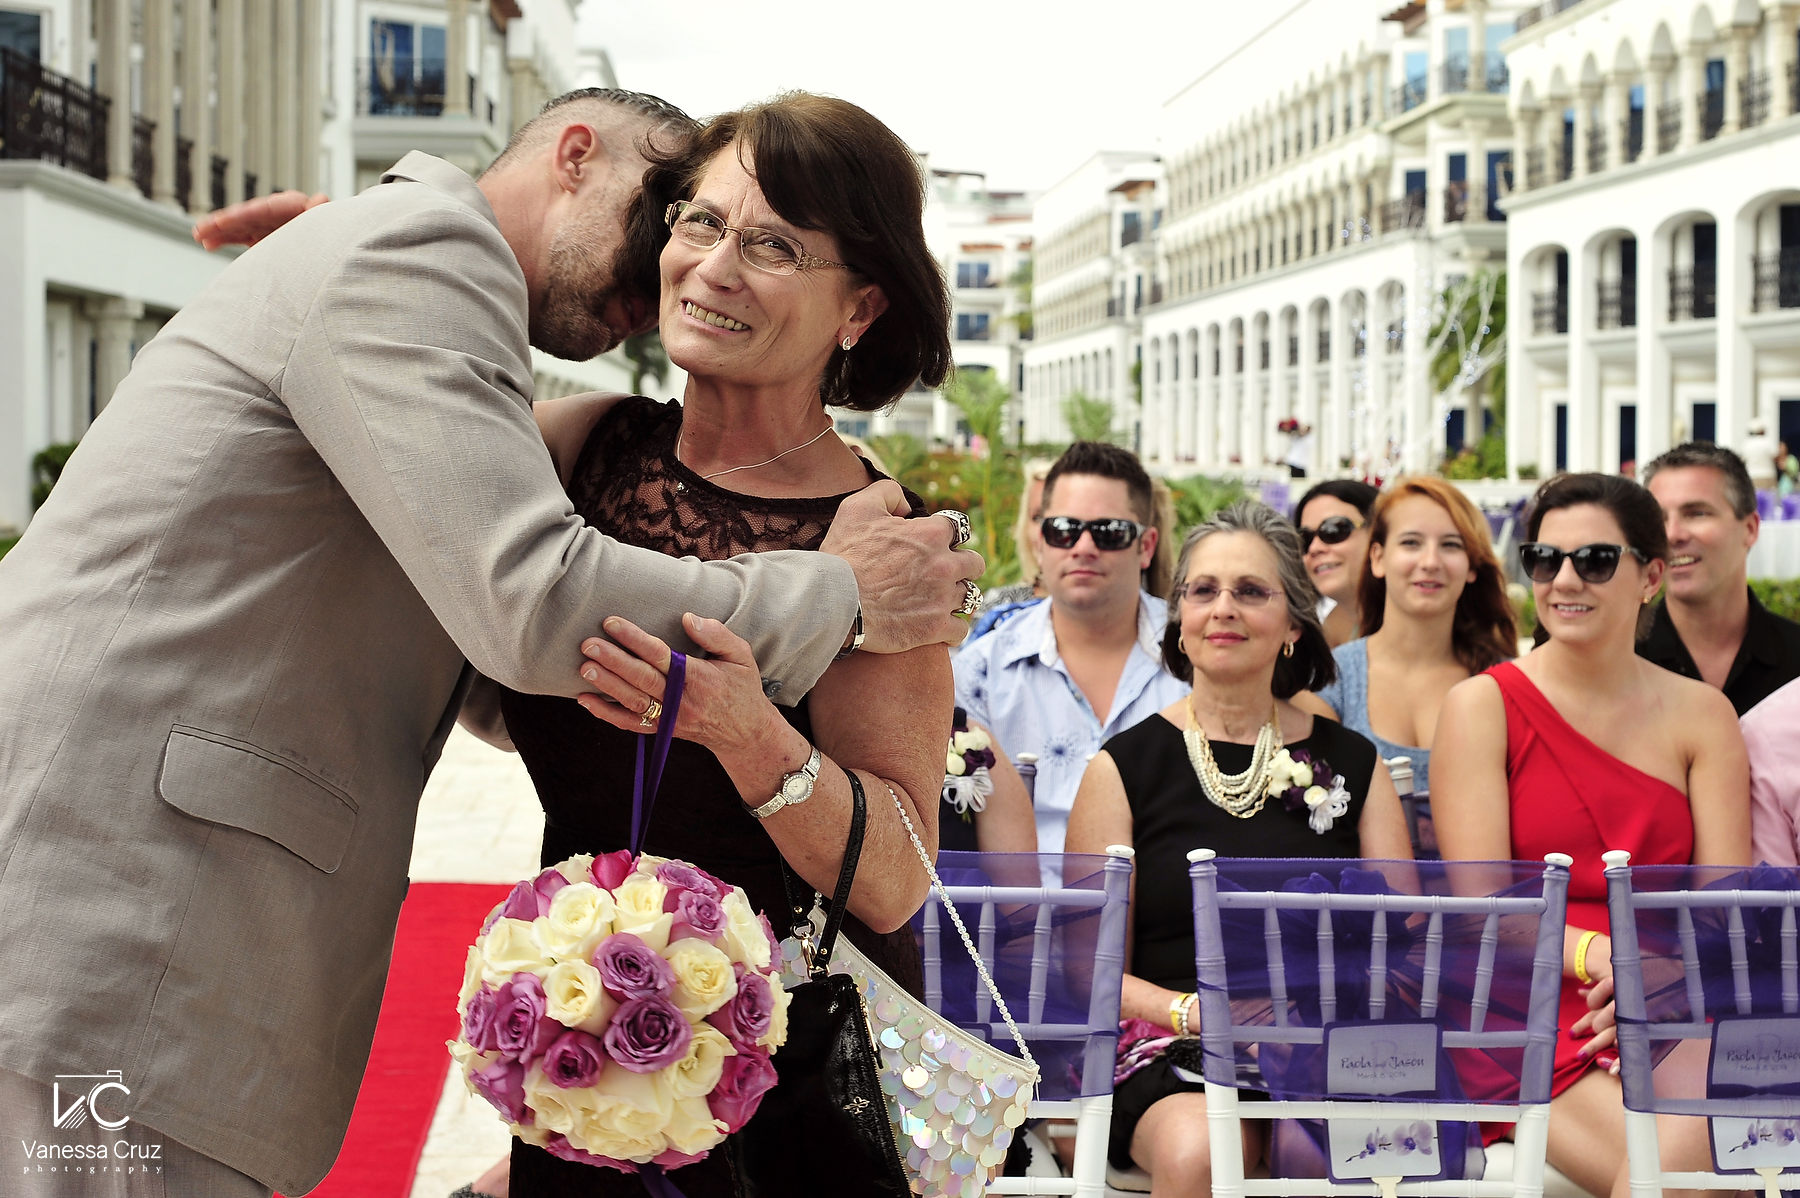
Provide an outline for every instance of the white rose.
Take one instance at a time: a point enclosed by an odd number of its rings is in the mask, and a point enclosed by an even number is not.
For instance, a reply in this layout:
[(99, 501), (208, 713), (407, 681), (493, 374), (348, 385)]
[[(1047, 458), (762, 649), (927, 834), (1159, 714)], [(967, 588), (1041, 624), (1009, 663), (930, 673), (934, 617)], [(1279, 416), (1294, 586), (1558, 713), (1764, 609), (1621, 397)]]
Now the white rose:
[(663, 1072), (640, 1075), (609, 1062), (592, 1088), (581, 1092), (585, 1097), (573, 1130), (564, 1133), (576, 1147), (603, 1156), (642, 1163), (660, 1154), (667, 1146), (666, 1131), (673, 1116), (675, 1103)]
[(966, 762), (960, 754), (952, 749), (946, 752), (945, 769), (947, 775), (954, 776), (960, 776), (964, 774), (966, 769)]
[(566, 1026), (596, 1035), (603, 1031), (617, 1005), (616, 1001), (604, 990), (598, 970), (585, 960), (564, 960), (553, 967), (544, 981), (547, 1015)]
[(721, 900), (721, 906), (727, 918), (725, 933), (725, 949), (734, 960), (761, 970), (767, 970), (771, 959), (770, 946), (761, 922), (741, 891), (734, 889)]
[(601, 941), (612, 932), (615, 915), (613, 898), (590, 882), (576, 882), (564, 887), (556, 893), (546, 914), (535, 921), (534, 926), (539, 945), (548, 956), (560, 960), (589, 960)]
[(1307, 806), (1314, 809), (1318, 808), (1329, 799), (1329, 792), (1322, 787), (1314, 785), (1307, 788), (1303, 797)]
[(639, 937), (654, 951), (661, 952), (667, 945), (673, 917), (663, 910), (668, 889), (660, 880), (646, 873), (639, 872), (629, 875), (615, 888), (613, 897), (615, 906), (613, 928), (614, 932), (629, 932)]
[(1293, 784), (1305, 788), (1312, 788), (1314, 781), (1314, 771), (1309, 763), (1301, 762), (1295, 762), (1292, 770)]
[(988, 749), (991, 745), (991, 739), (984, 729), (972, 728), (961, 734), (968, 738), (968, 748), (978, 751)]
[(546, 1131), (569, 1135), (577, 1126), (584, 1114), (580, 1105), (587, 1091), (579, 1089), (566, 1089), (555, 1084), (545, 1073), (540, 1064), (533, 1064), (526, 1070), (523, 1087), (526, 1103), (535, 1115), (534, 1125)]
[(591, 854), (579, 854), (560, 864), (557, 868), (564, 878), (570, 883), (591, 882), (592, 876), (590, 870), (595, 857)]
[(509, 1129), (513, 1135), (526, 1142), (542, 1148), (547, 1148), (549, 1141), (549, 1133), (540, 1127), (511, 1124)]
[(460, 1016), (466, 1013), (468, 1002), (479, 991), (483, 978), (483, 959), (480, 949), (472, 945), (468, 950), (465, 961), (465, 972), (457, 1004), (457, 1011)]
[(645, 853), (639, 856), (635, 865), (635, 873), (654, 876), (662, 864), (667, 863), (672, 859)]
[(695, 1027), (686, 1056), (668, 1070), (668, 1080), (671, 1093), (678, 1100), (704, 1098), (718, 1085), (725, 1059), (738, 1053), (724, 1034), (709, 1025), (701, 1024)]
[(498, 1058), (498, 1054), (481, 1053), (460, 1039), (445, 1042), (454, 1062), (463, 1073), (465, 1084), (471, 1093), (475, 1093), (473, 1084), (469, 1079), (472, 1074), (481, 1070)]
[(737, 994), (737, 984), (732, 959), (711, 943), (697, 938), (684, 938), (670, 945), (664, 954), (674, 972), (677, 985), (670, 999), (690, 1021), (697, 1021), (717, 1010)]
[(697, 1154), (708, 1151), (723, 1141), (725, 1133), (725, 1123), (714, 1118), (704, 1097), (697, 1096), (676, 1100), (672, 1118), (666, 1132), (669, 1146), (679, 1152)]
[(791, 993), (781, 985), (772, 984), (773, 1003), (769, 1030), (757, 1043), (761, 1046), (774, 1050), (786, 1042), (788, 1031), (788, 1013), (791, 1002)]
[(1269, 766), (1270, 782), (1270, 794), (1277, 794), (1292, 786), (1296, 764), (1286, 749), (1282, 749), (1272, 759)]
[(497, 986), (510, 979), (515, 973), (529, 972), (544, 976), (553, 963), (545, 958), (534, 936), (534, 922), (502, 917), (495, 923), (481, 940), (484, 980)]

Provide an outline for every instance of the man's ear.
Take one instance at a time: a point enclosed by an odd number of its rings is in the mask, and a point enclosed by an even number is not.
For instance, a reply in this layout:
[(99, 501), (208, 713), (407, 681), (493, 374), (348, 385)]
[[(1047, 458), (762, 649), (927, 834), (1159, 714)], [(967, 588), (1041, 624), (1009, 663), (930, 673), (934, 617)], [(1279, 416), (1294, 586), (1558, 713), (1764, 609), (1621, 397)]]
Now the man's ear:
[(1154, 560), (1156, 548), (1160, 537), (1160, 530), (1154, 526), (1148, 526), (1142, 535), (1140, 545), (1140, 570), (1147, 570)]
[(603, 144), (594, 127), (581, 123), (573, 123), (563, 128), (557, 135), (553, 148), (551, 170), (557, 185), (562, 190), (573, 193), (580, 188), (583, 178), (590, 174), (604, 156)]

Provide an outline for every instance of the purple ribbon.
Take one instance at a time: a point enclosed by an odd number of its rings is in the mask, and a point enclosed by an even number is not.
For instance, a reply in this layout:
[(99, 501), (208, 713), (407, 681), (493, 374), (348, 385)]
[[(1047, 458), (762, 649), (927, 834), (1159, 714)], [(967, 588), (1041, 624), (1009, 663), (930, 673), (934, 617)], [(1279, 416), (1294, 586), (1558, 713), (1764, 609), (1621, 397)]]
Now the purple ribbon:
[[(672, 651), (666, 682), (662, 711), (654, 734), (638, 736), (636, 747), (631, 842), (632, 854), (640, 853), (660, 784), (684, 689), (686, 655)], [(649, 746), (649, 764), (646, 770), (646, 746)]]

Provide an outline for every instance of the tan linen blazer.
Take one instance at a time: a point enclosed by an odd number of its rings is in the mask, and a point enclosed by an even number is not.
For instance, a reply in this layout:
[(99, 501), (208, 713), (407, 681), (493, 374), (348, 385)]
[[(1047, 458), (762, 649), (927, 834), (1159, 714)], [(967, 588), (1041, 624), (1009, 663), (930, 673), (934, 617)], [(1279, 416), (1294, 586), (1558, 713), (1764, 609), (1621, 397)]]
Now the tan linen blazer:
[(708, 565), (617, 545), (575, 517), (531, 416), (526, 283), (480, 191), (455, 166), (415, 153), (363, 196), (318, 208), (244, 254), (145, 347), (20, 543), (0, 564), (0, 976), (0, 1066), (38, 1078), (122, 1070), (130, 1117), (291, 1195), (312, 1189), (336, 1157), (365, 1067), (407, 873), (418, 800), (474, 668), (521, 691), (574, 694), (579, 640), (620, 612), (669, 637), (683, 609), (721, 617), (746, 637), (790, 700), (814, 683), (849, 629), (856, 591), (848, 566), (824, 554), (768, 554)]

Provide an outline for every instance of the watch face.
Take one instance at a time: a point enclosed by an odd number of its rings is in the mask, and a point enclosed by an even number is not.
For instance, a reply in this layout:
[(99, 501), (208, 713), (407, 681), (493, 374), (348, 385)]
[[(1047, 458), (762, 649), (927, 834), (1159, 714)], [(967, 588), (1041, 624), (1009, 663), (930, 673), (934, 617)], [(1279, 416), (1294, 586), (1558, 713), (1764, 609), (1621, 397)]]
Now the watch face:
[(788, 777), (782, 785), (782, 793), (791, 801), (800, 801), (809, 795), (811, 788), (811, 781), (804, 774), (796, 774)]

